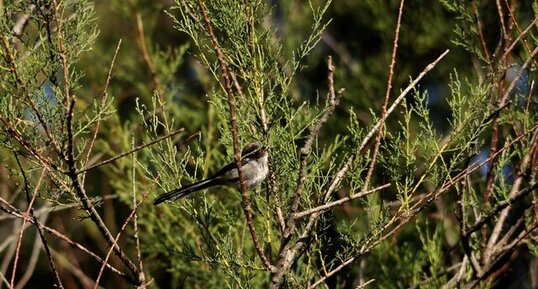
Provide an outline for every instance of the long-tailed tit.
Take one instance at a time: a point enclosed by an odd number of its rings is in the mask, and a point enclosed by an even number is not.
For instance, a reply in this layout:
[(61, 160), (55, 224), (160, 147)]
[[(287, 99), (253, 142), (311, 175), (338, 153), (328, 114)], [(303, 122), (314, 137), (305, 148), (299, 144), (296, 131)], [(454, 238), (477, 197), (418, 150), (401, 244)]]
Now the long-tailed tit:
[[(268, 171), (268, 153), (266, 147), (261, 147), (259, 143), (255, 142), (245, 146), (242, 152), (241, 171), (247, 188), (252, 188), (259, 184), (267, 177)], [(221, 169), (209, 178), (168, 192), (161, 195), (154, 200), (154, 205), (157, 205), (169, 199), (176, 199), (184, 197), (196, 191), (202, 190), (211, 187), (221, 185), (234, 185), (239, 188), (239, 180), (238, 173), (235, 162), (232, 162)]]

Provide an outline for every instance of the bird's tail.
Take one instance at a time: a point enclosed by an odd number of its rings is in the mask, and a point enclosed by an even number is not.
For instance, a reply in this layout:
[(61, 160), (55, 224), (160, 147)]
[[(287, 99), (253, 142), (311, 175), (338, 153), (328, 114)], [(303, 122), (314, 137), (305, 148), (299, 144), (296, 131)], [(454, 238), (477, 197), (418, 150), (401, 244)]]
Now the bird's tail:
[(157, 205), (167, 200), (174, 199), (178, 199), (186, 196), (196, 191), (200, 190), (216, 185), (220, 184), (219, 179), (212, 178), (214, 179), (208, 179), (195, 183), (167, 192), (161, 195), (154, 200), (154, 205)]

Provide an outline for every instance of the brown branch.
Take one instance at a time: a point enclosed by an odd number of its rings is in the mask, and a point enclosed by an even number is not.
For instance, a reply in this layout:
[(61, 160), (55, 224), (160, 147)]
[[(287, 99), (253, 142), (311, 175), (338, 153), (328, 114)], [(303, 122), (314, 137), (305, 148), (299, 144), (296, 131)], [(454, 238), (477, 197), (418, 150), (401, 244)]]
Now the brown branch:
[[(489, 158), (482, 162), (464, 170), (448, 183), (435, 190), (431, 193), (429, 198), (424, 198), (414, 204), (406, 214), (402, 213), (396, 215), (382, 227), (378, 231), (371, 239), (366, 240), (364, 245), (360, 249), (357, 256), (350, 258), (341, 265), (330, 272), (322, 279), (325, 280), (353, 262), (357, 257), (363, 255), (368, 252), (379, 243), (385, 240), (397, 232), (427, 206), (431, 201), (445, 192), (448, 191), (448, 188), (461, 181), (461, 179), (473, 172), (490, 160)], [(538, 128), (538, 124), (528, 131), (528, 132), (521, 135), (510, 143), (508, 143), (494, 155), (492, 157), (496, 157), (505, 150), (530, 132)], [(397, 220), (401, 220), (397, 225), (384, 235), (380, 235), (391, 225), (394, 224)], [(318, 286), (322, 282), (317, 282), (313, 284)], [(378, 237), (374, 242), (373, 237)], [(538, 186), (537, 182), (534, 186)], [(311, 219), (315, 214), (310, 217)]]
[(308, 223), (301, 236), (295, 244), (289, 243), (291, 236), (295, 229), (296, 225), (294, 215), (298, 208), (301, 195), (304, 189), (304, 183), (306, 179), (307, 159), (311, 151), (311, 147), (315, 138), (317, 137), (321, 128), (333, 113), (339, 101), (341, 91), (336, 95), (334, 88), (334, 82), (333, 78), (334, 68), (331, 55), (328, 58), (328, 74), (327, 78), (328, 84), (328, 106), (325, 112), (312, 129), (305, 143), (300, 151), (300, 162), (299, 175), (295, 192), (293, 196), (292, 203), (285, 229), (282, 235), (282, 241), (283, 247), (280, 252), (276, 270), (271, 279), (270, 288), (278, 288), (289, 268), (290, 268), (299, 252), (303, 249), (304, 240), (309, 233), (314, 224), (319, 212), (312, 213)]
[(320, 119), (316, 123), (311, 130), (306, 142), (300, 150), (300, 164), (298, 180), (295, 191), (293, 196), (292, 203), (286, 226), (287, 226), (282, 238), (288, 238), (293, 232), (295, 225), (294, 215), (298, 209), (302, 192), (303, 192), (306, 179), (307, 169), (307, 159), (311, 152), (311, 148), (315, 139), (317, 138), (321, 128), (328, 120), (335, 110), (340, 98), (340, 93), (337, 98), (334, 88), (334, 82), (333, 78), (334, 72), (334, 67), (332, 61), (332, 56), (328, 56), (328, 74), (327, 78), (328, 84), (328, 106)]
[[(96, 224), (100, 232), (107, 242), (109, 246), (113, 247), (116, 254), (122, 261), (127, 268), (131, 271), (137, 279), (139, 275), (139, 270), (119, 246), (115, 244), (113, 237), (97, 211), (91, 202), (78, 178), (74, 154), (74, 148), (73, 123), (74, 107), (76, 99), (70, 95), (70, 87), (68, 67), (64, 44), (61, 18), (59, 12), (59, 8), (57, 0), (52, 1), (58, 29), (57, 31), (59, 46), (59, 53), (62, 64), (63, 75), (64, 79), (66, 119), (67, 143), (67, 149), (65, 161), (68, 168), (67, 174), (71, 181), (74, 189), (78, 196), (81, 202), (83, 207), (89, 215), (91, 220)], [(136, 283), (140, 284), (138, 278)]]
[(326, 273), (325, 276), (324, 276), (314, 283), (310, 285), (308, 285), (308, 289), (311, 289), (316, 287), (335, 274), (347, 266), (355, 261), (356, 257), (351, 257), (345, 261), (340, 265), (334, 269)]
[(134, 153), (154, 144), (171, 137), (179, 133), (184, 131), (184, 127), (179, 129), (158, 138), (148, 143), (140, 145), (129, 151), (120, 154), (90, 166), (80, 170), (76, 172), (77, 175), (98, 167), (107, 164), (124, 157)]
[(504, 41), (505, 39), (505, 42), (508, 38), (509, 37), (507, 32), (506, 23), (505, 25), (503, 10), (501, 5), (500, 0), (496, 0), (497, 11), (499, 15), (500, 26)]
[[(63, 288), (63, 286), (54, 262), (52, 258), (51, 252), (46, 239), (43, 233), (43, 230), (32, 205), (38, 188), (41, 181), (41, 177), (38, 182), (38, 186), (36, 187), (36, 191), (31, 198), (29, 184), (26, 174), (18, 157), (17, 153), (14, 153), (15, 158), (20, 171), (23, 178), (24, 186), (30, 214), (33, 219), (39, 236), (43, 245), (46, 254), (52, 271), (56, 282), (55, 286), (59, 288)], [(45, 172), (46, 168), (42, 171)], [(42, 176), (45, 174), (43, 172)]]
[[(494, 274), (498, 271), (492, 271), (498, 267), (496, 266), (506, 255), (514, 250), (516, 246), (522, 245), (524, 240), (534, 231), (538, 228), (538, 222), (534, 222), (529, 229), (524, 229), (516, 239), (510, 244), (504, 248), (504, 252), (498, 255), (498, 257), (492, 262), (490, 262), (490, 265), (486, 271), (476, 279), (472, 280), (465, 288), (470, 289), (474, 288), (482, 282), (483, 280), (495, 278)], [(497, 270), (507, 270), (510, 268), (503, 266)], [(507, 262), (513, 262), (514, 260), (510, 257)]]
[(508, 101), (509, 96), (516, 84), (523, 74), (523, 73), (527, 67), (534, 58), (538, 53), (538, 47), (536, 47), (531, 53), (519, 70), (515, 77), (510, 84), (508, 88), (505, 92), (501, 100), (501, 105)]
[(162, 98), (164, 95), (164, 89), (162, 84), (157, 76), (157, 71), (156, 66), (152, 60), (149, 54), (147, 47), (145, 35), (144, 26), (140, 12), (136, 11), (135, 14), (138, 47), (140, 50), (144, 60), (150, 71), (152, 78), (157, 90), (159, 97), (158, 99), (162, 108), (163, 99)]
[(470, 235), (482, 227), (501, 211), (505, 208), (520, 200), (521, 199), (538, 188), (538, 182), (529, 184), (529, 186), (519, 191), (508, 199), (500, 202), (486, 215), (482, 217), (477, 221), (464, 233), (464, 237), (468, 238)]
[[(525, 32), (520, 30), (521, 29), (515, 17), (514, 12), (514, 8), (516, 4), (516, 0), (512, 0), (512, 1), (511, 5), (505, 0), (505, 4), (508, 8), (508, 12), (510, 17), (511, 24), (515, 25), (518, 35), (518, 39), (521, 37), (519, 36)], [(523, 45), (526, 49), (528, 53), (531, 53), (531, 49), (527, 40), (525, 38), (523, 41)], [(538, 63), (536, 59), (534, 59), (534, 64), (537, 65)], [(534, 18), (536, 19), (532, 21), (535, 22), (537, 18)]]
[[(122, 226), (114, 239), (114, 243), (112, 247), (108, 251), (103, 264), (100, 269), (97, 279), (96, 278), (94, 289), (97, 289), (100, 280), (106, 264), (113, 250), (113, 248), (117, 243), (121, 235), (129, 223), (131, 219), (135, 216), (137, 211), (140, 207), (148, 195), (152, 190), (157, 181), (160, 177), (160, 174), (158, 174), (152, 183), (150, 188), (145, 192), (139, 202), (135, 204), (130, 214), (124, 222)], [(141, 271), (140, 275), (136, 276), (138, 282), (145, 281), (145, 276)], [(139, 288), (145, 288), (145, 283), (139, 283)]]
[[(27, 220), (28, 219), (24, 218), (19, 232), (16, 249), (15, 257), (12, 269), (12, 273), (10, 283), (11, 287), (14, 287), (14, 282), (17, 269), (17, 265), (20, 253), (20, 246), (21, 248), (23, 234)], [(36, 186), (32, 195), (31, 199), (28, 200), (28, 208), (26, 212), (25, 211), (25, 216), (30, 216), (30, 213), (33, 207), (34, 202), (38, 191), (41, 185), (43, 179), (48, 169), (44, 168), (43, 167), (41, 175)]]
[(491, 61), (491, 54), (487, 46), (484, 35), (483, 31), (484, 31), (482, 22), (479, 15), (476, 3), (476, 1), (472, 1), (471, 5), (476, 18), (476, 20), (480, 42), (488, 63)]
[(404, 4), (405, 0), (401, 0), (400, 3), (397, 22), (395, 33), (395, 37), (393, 43), (393, 49), (391, 58), (391, 62), (389, 66), (389, 76), (387, 82), (386, 94), (385, 95), (382, 112), (382, 116), (380, 122), (380, 126), (374, 147), (372, 159), (364, 181), (362, 191), (365, 192), (368, 188), (373, 172), (377, 159), (379, 148), (383, 134), (383, 129), (387, 115), (387, 108), (392, 87), (392, 81), (394, 72), (394, 68), (396, 60), (396, 56), (398, 47), (399, 34), (401, 25), (401, 20), (403, 12)]
[[(365, 137), (363, 139), (362, 143), (356, 148), (354, 153), (349, 157), (347, 161), (344, 165), (335, 175), (325, 194), (325, 199), (327, 199), (338, 186), (343, 179), (347, 173), (356, 157), (362, 150), (371, 139), (377, 130), (378, 131), (381, 125), (381, 121), (378, 121)], [(448, 49), (443, 53), (434, 61), (428, 65), (426, 67), (417, 77), (417, 78), (408, 85), (404, 91), (402, 91), (398, 97), (387, 111), (386, 116), (387, 117), (391, 114), (404, 98), (418, 83), (423, 77), (439, 63), (441, 59), (445, 57), (449, 51)]]
[[(144, 289), (146, 288), (145, 284), (146, 282), (146, 278), (144, 272), (140, 246), (140, 241), (138, 231), (138, 224), (137, 215), (135, 212), (133, 219), (133, 231), (134, 229), (133, 237), (135, 241), (136, 256), (138, 260), (138, 265), (140, 272), (139, 280), (140, 280), (142, 285), (138, 288)], [(132, 177), (131, 181), (132, 191), (132, 196), (133, 204), (136, 204), (136, 186), (135, 177), (136, 171), (135, 169), (136, 155), (134, 152), (132, 155)], [(131, 136), (131, 147), (134, 148), (134, 136)]]
[(294, 219), (298, 219), (312, 214), (324, 211), (343, 204), (352, 200), (366, 196), (391, 186), (391, 184), (389, 183), (364, 192), (360, 192), (340, 199), (339, 200), (328, 203), (300, 212), (294, 214), (293, 217)]
[[(501, 60), (504, 60), (513, 49), (518, 42), (533, 28), (534, 28), (536, 23), (538, 20), (538, 16), (533, 19), (533, 20), (516, 38), (511, 44), (508, 48), (504, 53), (501, 58)], [(531, 53), (531, 51), (529, 48), (529, 53)]]
[(57, 166), (48, 159), (44, 157), (32, 147), (18, 131), (14, 129), (11, 123), (7, 119), (0, 115), (0, 120), (3, 124), (10, 136), (16, 140), (29, 154), (39, 162), (40, 162), (43, 167), (50, 168), (54, 170), (59, 170), (58, 166)]
[[(122, 40), (120, 39), (117, 46), (115, 51), (111, 62), (103, 91), (101, 95), (101, 100), (99, 108), (99, 114), (104, 108), (104, 106), (107, 99), (108, 93), (108, 89), (112, 76), (112, 72), (115, 62), (118, 53), (122, 42)], [(101, 118), (98, 118), (96, 124), (94, 133), (90, 142), (88, 146), (88, 149), (84, 163), (84, 167), (88, 165), (89, 158), (93, 149), (93, 147), (99, 131), (101, 122)], [(84, 175), (81, 183), (84, 183)]]
[[(230, 121), (233, 141), (234, 159), (238, 172), (241, 194), (242, 206), (253, 242), (265, 268), (269, 271), (274, 271), (274, 266), (270, 263), (263, 250), (260, 243), (253, 223), (251, 206), (251, 202), (248, 197), (246, 183), (245, 185), (244, 176), (241, 167), (241, 153), (238, 136), (237, 118), (235, 108), (235, 99), (233, 91), (234, 79), (232, 79), (225, 56), (221, 50), (216, 37), (213, 31), (212, 25), (202, 0), (198, 0), (198, 4), (199, 8), (202, 13), (205, 23), (205, 28), (203, 25), (202, 27), (208, 35), (211, 41), (221, 68), (221, 75), (223, 79), (225, 90), (228, 97), (228, 102), (230, 113)], [(239, 89), (237, 93), (241, 93)]]
[[(45, 225), (42, 225), (42, 228), (50, 234), (64, 241), (73, 247), (77, 248), (84, 252), (93, 258), (101, 264), (105, 262), (100, 258), (100, 257), (77, 242), (73, 241), (63, 234), (56, 230)], [(11, 206), (9, 202), (0, 197), (0, 202), (6, 205), (8, 205), (9, 209), (0, 206), (0, 210), (15, 217), (29, 222), (35, 224), (33, 219), (32, 219), (20, 212), (15, 208)], [(129, 276), (110, 265), (105, 263), (106, 267), (112, 272), (123, 278), (130, 283), (135, 284), (136, 281)]]
[(90, 288), (90, 286), (93, 286), (94, 282), (91, 278), (82, 271), (76, 257), (72, 252), (68, 252), (68, 256), (65, 251), (58, 252), (58, 251), (51, 248), (51, 252), (53, 253), (55, 258), (65, 271), (67, 271), (76, 277), (77, 281), (81, 282), (81, 288)]
[(165, 113), (164, 106), (165, 89), (158, 76), (158, 72), (155, 64), (151, 58), (148, 51), (145, 35), (144, 26), (141, 15), (136, 5), (131, 5), (135, 13), (137, 36), (137, 40), (136, 42), (145, 62), (148, 67), (151, 74), (152, 81), (153, 81), (158, 94), (157, 101), (159, 105), (164, 125), (163, 125), (165, 133), (169, 133), (169, 126), (167, 114)]
[[(279, 255), (279, 260), (277, 264), (277, 270), (271, 279), (270, 288), (278, 288), (283, 279), (284, 276), (294, 261), (300, 251), (304, 249), (305, 241), (310, 232), (314, 227), (320, 213), (318, 212), (310, 215), (308, 222), (295, 244), (290, 244), (289, 239), (285, 240), (284, 246)], [(326, 203), (333, 192), (344, 178), (351, 166), (355, 158), (362, 149), (380, 127), (380, 122), (378, 122), (370, 131), (364, 139), (360, 146), (356, 149), (354, 154), (350, 157), (343, 167), (338, 171), (326, 191), (321, 203), (322, 204)], [(447, 50), (442, 54), (433, 62), (428, 65), (419, 75), (398, 97), (387, 111), (387, 116), (391, 114), (402, 100), (430, 70), (432, 70), (435, 66), (450, 50)]]

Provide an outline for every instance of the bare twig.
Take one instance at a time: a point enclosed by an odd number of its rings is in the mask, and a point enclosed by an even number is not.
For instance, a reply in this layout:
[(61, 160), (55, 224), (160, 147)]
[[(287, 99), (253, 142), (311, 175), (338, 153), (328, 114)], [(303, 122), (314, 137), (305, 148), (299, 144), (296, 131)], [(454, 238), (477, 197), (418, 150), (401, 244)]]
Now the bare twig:
[[(104, 107), (107, 99), (108, 93), (108, 89), (112, 76), (112, 72), (115, 62), (118, 53), (122, 42), (121, 38), (118, 43), (111, 62), (106, 80), (105, 86), (101, 95), (101, 100), (99, 108), (100, 112)], [(99, 131), (101, 122), (101, 118), (98, 118), (95, 127), (94, 133), (88, 147), (84, 164), (87, 168), (88, 164), (89, 158), (93, 149), (93, 147)], [(84, 175), (81, 183), (84, 183)]]
[(484, 35), (483, 24), (478, 11), (477, 6), (475, 1), (472, 1), (471, 5), (474, 15), (475, 13), (477, 28), (478, 28), (478, 32), (483, 51), (486, 57), (487, 62), (489, 63), (491, 58), (491, 54), (487, 46)]
[(360, 192), (340, 199), (339, 200), (328, 203), (300, 212), (294, 214), (294, 218), (297, 219), (319, 212), (324, 211), (343, 204), (352, 200), (366, 196), (391, 186), (391, 184), (389, 183), (364, 192)]
[(300, 151), (300, 164), (298, 180), (294, 194), (290, 211), (283, 238), (288, 238), (293, 231), (295, 225), (295, 221), (293, 216), (297, 211), (299, 206), (301, 194), (303, 193), (306, 178), (307, 164), (307, 159), (310, 154), (314, 140), (317, 138), (321, 128), (328, 120), (334, 112), (339, 101), (340, 93), (337, 98), (334, 88), (334, 79), (333, 81), (334, 68), (331, 55), (328, 58), (328, 74), (327, 78), (328, 84), (328, 107), (322, 116), (316, 123), (311, 130), (307, 139)]
[(403, 12), (404, 4), (405, 0), (401, 0), (399, 8), (397, 23), (395, 31), (395, 37), (393, 43), (393, 49), (391, 58), (391, 62), (389, 66), (389, 78), (388, 76), (386, 91), (382, 111), (382, 116), (380, 122), (380, 126), (374, 147), (372, 158), (367, 174), (364, 180), (362, 191), (365, 192), (368, 188), (370, 181), (377, 159), (379, 148), (383, 134), (383, 129), (387, 115), (387, 109), (389, 98), (392, 88), (392, 81), (394, 72), (394, 68), (396, 60), (396, 56), (398, 47), (399, 34), (401, 25), (401, 20)]
[[(403, 212), (396, 215), (382, 227), (377, 230), (378, 232), (371, 239), (367, 239), (364, 244), (360, 249), (356, 257), (352, 257), (330, 272), (322, 279), (325, 280), (353, 262), (357, 257), (363, 255), (368, 252), (379, 243), (385, 240), (397, 232), (421, 211), (425, 208), (427, 204), (440, 195), (445, 192), (456, 183), (460, 182), (463, 178), (479, 168), (486, 163), (497, 156), (524, 136), (538, 128), (538, 124), (527, 132), (519, 136), (509, 143), (505, 144), (505, 146), (487, 159), (482, 162), (465, 169), (461, 173), (450, 179), (450, 181), (434, 191), (429, 193), (430, 197), (426, 197), (415, 203), (405, 215)], [(395, 220), (401, 220), (398, 224), (388, 232), (383, 235), (380, 234), (397, 221)], [(317, 281), (314, 285), (318, 285), (322, 283)], [(534, 190), (538, 184), (537, 182), (532, 189)], [(311, 219), (316, 215), (315, 213), (309, 218)], [(511, 204), (511, 202), (506, 201), (507, 205)], [(527, 194), (531, 192), (521, 192)], [(373, 240), (374, 237), (378, 239)]]
[(515, 78), (513, 79), (508, 88), (505, 92), (501, 100), (501, 105), (508, 101), (510, 94), (525, 71), (525, 70), (530, 63), (538, 53), (538, 47), (536, 47), (531, 53), (519, 70), (517, 73)]
[[(55, 259), (57, 259), (58, 263), (62, 265), (63, 268), (70, 273), (75, 276), (82, 285), (82, 288), (88, 288), (93, 287), (95, 283), (94, 280), (87, 275), (82, 271), (80, 267), (77, 263), (77, 259), (76, 259), (71, 252), (70, 256), (65, 256), (65, 252), (61, 251), (61, 253), (53, 249), (51, 251), (54, 255)], [(105, 289), (100, 287), (99, 289)]]
[(32, 217), (38, 233), (48, 258), (49, 264), (54, 275), (56, 284), (55, 285), (59, 288), (63, 288), (63, 286), (50, 251), (47, 241), (43, 233), (43, 229), (41, 227), (41, 223), (37, 217), (35, 213), (33, 208), (32, 203), (35, 198), (36, 193), (43, 176), (46, 170), (45, 168), (41, 177), (38, 182), (38, 186), (36, 186), (36, 190), (31, 197), (30, 192), (29, 182), (27, 178), (26, 174), (18, 157), (17, 153), (14, 153), (17, 164), (23, 177), (24, 187), (29, 207), (29, 211), (31, 216)]
[[(142, 19), (142, 16), (139, 11), (135, 12), (136, 25), (137, 39), (137, 43), (144, 60), (150, 71), (152, 78), (157, 90), (158, 94), (158, 100), (162, 110), (163, 107), (164, 88), (159, 78), (158, 78), (156, 66), (150, 56), (147, 47), (145, 35), (144, 26)], [(163, 118), (166, 119), (166, 116), (163, 110)], [(165, 122), (165, 129), (167, 129), (167, 122)], [(133, 6), (135, 9), (137, 7)]]
[(467, 237), (471, 234), (479, 229), (488, 222), (503, 209), (511, 205), (524, 197), (538, 188), (538, 183), (531, 183), (530, 185), (519, 191), (508, 199), (500, 202), (486, 215), (482, 217), (477, 221), (463, 234)]
[[(499, 215), (487, 242), (483, 247), (484, 249), (482, 254), (483, 256), (482, 261), (486, 266), (489, 262), (492, 254), (494, 250), (494, 247), (504, 227), (510, 211), (510, 207), (506, 207)], [(516, 173), (516, 178), (513, 183), (511, 190), (508, 196), (509, 198), (515, 196), (520, 189), (523, 182), (525, 171), (529, 165), (531, 161), (531, 154), (532, 150), (529, 150), (527, 154), (522, 158)], [(538, 140), (538, 135), (534, 134), (531, 138), (529, 142), (531, 144), (535, 144)], [(484, 231), (482, 235), (485, 240), (487, 235), (485, 231)], [(483, 226), (483, 231), (485, 228)]]
[(316, 287), (335, 274), (350, 264), (355, 261), (356, 257), (352, 257), (343, 262), (343, 263), (332, 270), (326, 273), (325, 276), (324, 276), (314, 283), (308, 286), (309, 289), (315, 288)]
[[(129, 223), (131, 219), (135, 216), (137, 211), (153, 188), (160, 176), (160, 174), (158, 174), (153, 181), (150, 188), (144, 193), (141, 199), (138, 203), (134, 204), (134, 206), (130, 214), (125, 221), (114, 239), (114, 243), (112, 247), (108, 251), (103, 264), (100, 269), (98, 276), (96, 280), (94, 289), (97, 289), (98, 285), (106, 264), (113, 250), (113, 248), (117, 243), (121, 235)], [(138, 282), (142, 281), (145, 277), (142, 272), (140, 275), (136, 277)], [(145, 287), (145, 283), (139, 283), (139, 288)]]
[(375, 280), (376, 279), (371, 279), (362, 284), (358, 285), (355, 289), (362, 289), (366, 288), (366, 286), (374, 282)]
[(4, 275), (1, 269), (0, 271), (0, 278), (1, 278), (3, 283), (10, 289), (14, 289), (13, 288), (10, 284), (9, 282)]
[[(24, 267), (24, 272), (17, 282), (15, 289), (23, 289), (30, 279), (34, 273), (36, 268), (37, 262), (39, 258), (41, 251), (40, 233), (37, 233), (34, 238), (32, 242), (32, 246), (30, 256), (27, 262)], [(48, 215), (43, 215), (40, 222), (45, 222)], [(57, 286), (56, 284), (53, 286)], [(54, 281), (58, 282), (57, 280)]]
[[(142, 259), (141, 254), (140, 245), (140, 241), (138, 233), (138, 224), (137, 215), (135, 212), (133, 219), (133, 224), (134, 230), (133, 237), (135, 240), (136, 255), (138, 260), (139, 268), (141, 276), (139, 276), (139, 280), (140, 280), (142, 285), (138, 288), (144, 289), (146, 288), (145, 284), (146, 280), (144, 272)], [(132, 153), (132, 177), (131, 181), (132, 191), (132, 195), (133, 205), (136, 204), (136, 186), (135, 179), (136, 171), (135, 167), (136, 157), (136, 153)], [(131, 147), (134, 148), (134, 136), (131, 136)]]
[(184, 127), (179, 129), (158, 138), (148, 143), (140, 145), (134, 148), (129, 151), (122, 153), (110, 158), (80, 170), (76, 172), (77, 175), (98, 167), (112, 162), (116, 160), (124, 157), (150, 146), (184, 131)]
[[(289, 244), (289, 240), (284, 240), (285, 244), (279, 255), (279, 260), (277, 264), (277, 270), (271, 279), (271, 283), (269, 288), (278, 288), (285, 274), (288, 270), (300, 251), (304, 249), (305, 241), (310, 232), (313, 228), (319, 216), (320, 212), (317, 212), (310, 215), (307, 225), (304, 228), (295, 244)], [(355, 158), (372, 137), (376, 131), (380, 128), (381, 124), (379, 121), (370, 131), (363, 140), (360, 146), (356, 149), (354, 154), (350, 157), (344, 165), (336, 174), (332, 181), (329, 185), (322, 200), (322, 204), (326, 203), (329, 199), (330, 195), (334, 192), (344, 178), (351, 166)], [(391, 114), (401, 101), (429, 71), (433, 69), (438, 62), (450, 51), (447, 50), (434, 61), (427, 66), (419, 75), (398, 97), (387, 111), (387, 116)], [(388, 235), (383, 238), (387, 238), (396, 231), (391, 231)], [(364, 253), (368, 250), (364, 250), (360, 253)], [(346, 265), (351, 263), (354, 259), (347, 263)], [(384, 240), (382, 237), (380, 240)]]
[[(326, 200), (339, 185), (349, 170), (355, 158), (371, 139), (381, 126), (381, 121), (378, 121), (374, 126), (364, 138), (362, 142), (357, 148), (353, 154), (349, 157), (347, 161), (344, 165), (335, 175), (325, 194), (325, 198)], [(406, 88), (398, 97), (387, 111), (386, 116), (387, 117), (391, 114), (404, 98), (418, 83), (426, 74), (430, 71), (448, 54), (449, 50), (447, 49), (434, 61), (428, 65), (426, 67)]]
[(515, 46), (531, 29), (535, 27), (536, 22), (538, 21), (538, 17), (535, 17), (531, 23), (520, 33), (518, 35), (508, 48), (504, 53), (501, 58), (501, 60), (504, 60), (508, 55), (508, 54), (512, 52)]
[[(14, 282), (17, 269), (17, 265), (19, 257), (23, 234), (27, 220), (28, 219), (24, 218), (19, 233), (17, 243), (15, 256), (10, 283), (12, 288), (13, 286), (14, 288)], [(46, 174), (47, 170), (46, 168), (43, 168), (40, 177), (32, 195), (31, 199), (29, 199), (28, 204), (28, 208), (26, 212), (25, 213), (26, 216), (30, 216), (30, 212), (32, 208), (38, 191), (41, 185), (43, 179)]]
[[(63, 234), (56, 230), (47, 226), (42, 225), (43, 230), (47, 231), (50, 234), (64, 241), (70, 245), (83, 251), (96, 260), (100, 263), (103, 263), (103, 260), (98, 256), (77, 242), (73, 241)], [(10, 208), (10, 209), (0, 206), (0, 210), (3, 211), (20, 219), (35, 224), (33, 219), (21, 213), (15, 208)], [(108, 264), (106, 264), (107, 268), (111, 270), (114, 273), (131, 283), (134, 283), (135, 281), (129, 277), (129, 276)], [(7, 201), (0, 197), (0, 201), (6, 205)]]
[(26, 141), (24, 137), (20, 134), (6, 118), (0, 115), (0, 120), (4, 125), (8, 132), (10, 136), (16, 140), (35, 160), (42, 164), (43, 167), (51, 168), (54, 170), (58, 170), (58, 166), (57, 166), (48, 159), (43, 156), (38, 152), (36, 150), (31, 144)]

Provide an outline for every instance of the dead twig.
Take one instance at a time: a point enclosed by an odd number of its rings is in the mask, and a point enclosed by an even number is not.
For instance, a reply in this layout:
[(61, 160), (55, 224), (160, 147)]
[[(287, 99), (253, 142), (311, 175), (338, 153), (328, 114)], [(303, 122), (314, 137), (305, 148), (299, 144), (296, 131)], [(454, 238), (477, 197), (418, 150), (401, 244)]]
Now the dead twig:
[(391, 57), (391, 61), (389, 67), (389, 76), (387, 82), (386, 91), (383, 105), (381, 118), (380, 122), (380, 127), (378, 131), (371, 162), (365, 178), (362, 190), (364, 193), (368, 188), (370, 181), (377, 159), (379, 148), (383, 134), (384, 134), (383, 129), (387, 115), (387, 109), (389, 98), (392, 88), (392, 82), (396, 60), (396, 56), (398, 47), (399, 34), (401, 25), (401, 20), (403, 13), (404, 4), (405, 0), (401, 0), (399, 8), (397, 23), (395, 31), (395, 37), (393, 43), (393, 48)]
[[(139, 202), (135, 204), (130, 214), (125, 221), (114, 239), (114, 243), (112, 247), (108, 251), (102, 266), (101, 267), (97, 279), (96, 278), (94, 289), (97, 289), (98, 285), (106, 264), (113, 250), (113, 248), (117, 243), (121, 235), (129, 223), (131, 219), (135, 216), (137, 211), (152, 190), (157, 181), (160, 177), (160, 174), (158, 174), (153, 181), (150, 187), (143, 195)], [(139, 273), (143, 276), (135, 276), (138, 282), (145, 278), (144, 273)], [(139, 287), (145, 287), (145, 283), (138, 283)]]
[(298, 219), (315, 213), (324, 211), (343, 204), (352, 200), (360, 198), (389, 187), (392, 185), (389, 183), (370, 190), (364, 192), (360, 192), (340, 199), (339, 200), (328, 203), (300, 212), (293, 214), (294, 219)]
[(140, 145), (126, 152), (122, 153), (110, 158), (100, 162), (87, 167), (76, 172), (77, 175), (109, 163), (134, 153), (143, 149), (147, 147), (155, 144), (163, 140), (167, 139), (176, 135), (184, 131), (184, 127), (179, 129), (158, 138), (148, 143)]

